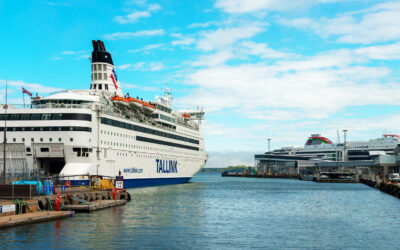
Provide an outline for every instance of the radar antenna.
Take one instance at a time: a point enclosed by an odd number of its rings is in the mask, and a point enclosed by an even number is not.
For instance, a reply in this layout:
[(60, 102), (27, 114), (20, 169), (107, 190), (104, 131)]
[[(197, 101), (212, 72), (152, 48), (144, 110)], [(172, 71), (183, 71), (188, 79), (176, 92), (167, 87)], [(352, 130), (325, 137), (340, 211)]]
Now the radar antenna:
[(168, 106), (171, 106), (172, 104), (172, 100), (173, 100), (172, 96), (172, 92), (170, 91), (174, 90), (168, 87), (168, 83), (165, 83), (165, 87), (161, 89), (164, 93), (163, 99), (165, 100), (163, 101), (166, 101)]

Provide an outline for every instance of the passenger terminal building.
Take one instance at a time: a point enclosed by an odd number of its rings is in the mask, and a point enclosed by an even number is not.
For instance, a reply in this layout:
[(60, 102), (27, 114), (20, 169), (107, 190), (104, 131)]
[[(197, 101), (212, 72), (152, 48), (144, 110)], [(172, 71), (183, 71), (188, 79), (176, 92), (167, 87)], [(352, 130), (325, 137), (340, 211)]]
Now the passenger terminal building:
[(259, 173), (270, 174), (287, 174), (291, 175), (306, 174), (310, 174), (316, 168), (324, 168), (328, 171), (333, 171), (339, 168), (345, 168), (349, 169), (354, 168), (368, 168), (378, 165), (389, 167), (388, 171), (394, 171), (398, 172), (398, 161), (396, 155), (400, 145), (400, 136), (393, 134), (385, 134), (380, 138), (374, 139), (367, 141), (351, 141), (343, 143), (333, 143), (329, 139), (317, 134), (313, 134), (307, 140), (304, 147), (286, 147), (261, 154), (255, 155), (255, 165)]

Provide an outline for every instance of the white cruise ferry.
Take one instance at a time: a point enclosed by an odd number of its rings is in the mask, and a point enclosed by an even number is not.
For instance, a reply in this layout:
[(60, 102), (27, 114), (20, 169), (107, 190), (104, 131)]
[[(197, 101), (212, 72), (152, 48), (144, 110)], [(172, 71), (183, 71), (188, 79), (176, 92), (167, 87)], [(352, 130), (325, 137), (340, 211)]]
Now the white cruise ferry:
[[(167, 87), (163, 97), (155, 97), (155, 101), (144, 101), (140, 98), (123, 94), (110, 53), (106, 51), (103, 41), (92, 41), (93, 45), (91, 72), (92, 79), (90, 89), (82, 90), (67, 90), (51, 94), (46, 97), (35, 97), (28, 108), (22, 108), (8, 104), (8, 109), (0, 109), (0, 120), (6, 121), (7, 133), (7, 144), (22, 143), (26, 146), (26, 158), (29, 171), (43, 175), (58, 175), (63, 179), (70, 180), (74, 184), (84, 184), (88, 182), (87, 175), (94, 175), (112, 177), (123, 175), (125, 188), (133, 187), (183, 183), (187, 182), (203, 167), (207, 160), (201, 126), (204, 114), (202, 110), (182, 111), (172, 110), (172, 97)], [(5, 121), (0, 129), (4, 131)]]

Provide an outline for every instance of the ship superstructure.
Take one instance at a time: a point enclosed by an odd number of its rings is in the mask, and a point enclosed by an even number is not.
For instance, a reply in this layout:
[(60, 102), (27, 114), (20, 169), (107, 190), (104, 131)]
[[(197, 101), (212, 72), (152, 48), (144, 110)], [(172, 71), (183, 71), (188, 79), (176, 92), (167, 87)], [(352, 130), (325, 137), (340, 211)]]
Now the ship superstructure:
[(124, 176), (125, 187), (183, 183), (188, 181), (203, 167), (207, 160), (201, 128), (201, 122), (204, 116), (203, 110), (180, 111), (172, 109), (172, 99), (170, 91), (166, 88), (163, 96), (157, 98), (153, 101), (148, 101), (123, 93), (111, 55), (105, 48), (104, 43), (98, 40), (93, 42), (90, 89), (82, 90), (69, 90), (57, 92), (45, 97), (36, 96), (28, 108), (20, 108), (16, 105), (9, 105), (7, 112), (2, 108), (0, 115), (0, 120), (7, 120), (7, 143), (21, 143), (25, 144), (28, 167), (32, 172), (44, 175), (56, 175), (74, 182), (88, 182), (83, 176), (94, 175), (113, 177), (120, 175)]

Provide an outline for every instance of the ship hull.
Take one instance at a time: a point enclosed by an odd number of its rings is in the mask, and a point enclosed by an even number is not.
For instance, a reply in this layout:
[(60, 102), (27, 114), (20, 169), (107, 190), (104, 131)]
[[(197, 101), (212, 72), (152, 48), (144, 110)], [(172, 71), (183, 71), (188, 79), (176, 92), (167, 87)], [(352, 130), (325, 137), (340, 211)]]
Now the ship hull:
[[(157, 186), (168, 185), (181, 184), (188, 183), (192, 177), (177, 177), (173, 178), (156, 178), (134, 179), (124, 179), (124, 188), (137, 188), (142, 187)], [(87, 180), (72, 180), (71, 183), (72, 186), (80, 186), (84, 185), (85, 186), (89, 185), (89, 181)]]

